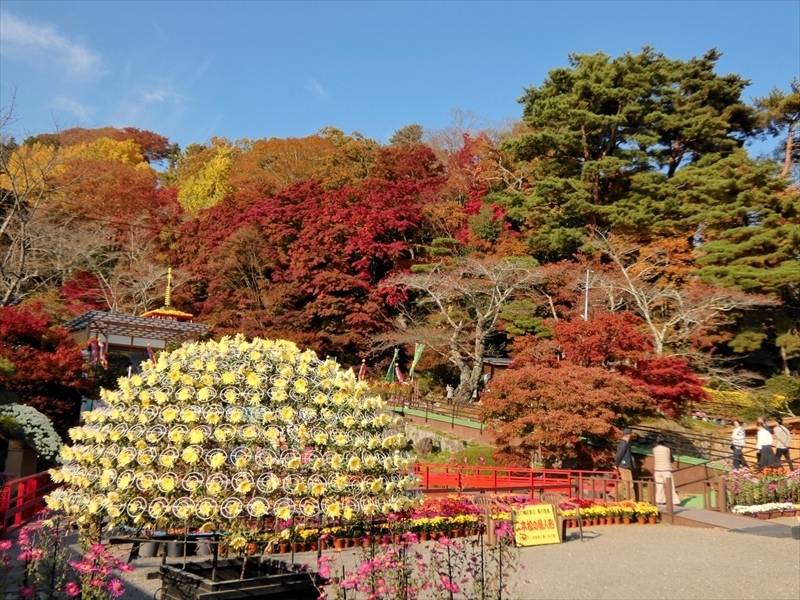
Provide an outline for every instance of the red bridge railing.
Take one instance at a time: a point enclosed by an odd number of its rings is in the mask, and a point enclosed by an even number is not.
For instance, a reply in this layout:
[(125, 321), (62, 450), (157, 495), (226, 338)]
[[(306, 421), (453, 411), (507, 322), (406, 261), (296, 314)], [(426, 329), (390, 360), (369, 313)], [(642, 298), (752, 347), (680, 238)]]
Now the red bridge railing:
[(27, 523), (36, 513), (45, 508), (44, 496), (60, 485), (52, 482), (47, 471), (18, 479), (9, 480), (0, 493), (0, 539)]
[(618, 474), (612, 471), (602, 471), (492, 467), (415, 463), (415, 474), (420, 478), (422, 491), (426, 493), (460, 492), (503, 492), (526, 493), (532, 498), (542, 492), (561, 492), (571, 497), (596, 498), (604, 498), (616, 489)]

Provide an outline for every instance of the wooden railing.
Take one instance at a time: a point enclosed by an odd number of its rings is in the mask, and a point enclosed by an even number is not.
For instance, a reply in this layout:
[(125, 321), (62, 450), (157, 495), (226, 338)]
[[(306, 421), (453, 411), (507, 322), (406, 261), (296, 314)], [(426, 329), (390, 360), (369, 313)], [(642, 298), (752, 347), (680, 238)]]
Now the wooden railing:
[(4, 537), (22, 526), (34, 517), (36, 513), (45, 508), (44, 496), (60, 485), (52, 482), (47, 471), (22, 478), (9, 480), (5, 485), (0, 493), (0, 538)]
[[(672, 449), (674, 455), (686, 456), (699, 458), (711, 462), (732, 459), (731, 441), (729, 437), (712, 434), (702, 434), (691, 432), (676, 431), (647, 425), (637, 425), (632, 428), (639, 435), (634, 444), (647, 447), (653, 444), (657, 436), (662, 436), (665, 440), (666, 445)], [(757, 450), (755, 446), (755, 439), (752, 435), (747, 440), (748, 444), (743, 449), (744, 458), (751, 467), (757, 464)], [(800, 440), (794, 439), (790, 447), (790, 455), (794, 461), (800, 461)]]
[(452, 465), (433, 463), (415, 463), (415, 474), (420, 478), (421, 492), (429, 494), (461, 492), (491, 492), (500, 493), (507, 492), (528, 494), (532, 499), (546, 491), (559, 492), (575, 497), (605, 499), (618, 498), (621, 490), (617, 472), (556, 469), (541, 469)]
[(437, 401), (427, 401), (413, 395), (402, 396), (396, 395), (385, 399), (387, 403), (393, 410), (401, 411), (407, 409), (411, 409), (425, 413), (426, 418), (430, 415), (438, 415), (439, 419), (452, 424), (458, 419), (468, 420), (480, 425), (481, 430), (483, 426), (481, 418), (481, 407), (473, 403), (449, 403), (444, 399)]

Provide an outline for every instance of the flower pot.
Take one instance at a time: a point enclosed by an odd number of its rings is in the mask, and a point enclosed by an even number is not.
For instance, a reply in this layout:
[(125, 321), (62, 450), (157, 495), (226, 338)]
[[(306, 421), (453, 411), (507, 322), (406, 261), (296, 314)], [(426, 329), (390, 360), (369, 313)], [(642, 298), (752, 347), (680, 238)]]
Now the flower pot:
[(620, 524), (621, 520), (621, 517), (617, 516), (616, 515), (613, 519), (614, 524)]
[(638, 516), (637, 519), (638, 524), (642, 525), (645, 524), (645, 518), (641, 516)]
[(648, 523), (651, 524), (656, 524), (657, 520), (655, 516), (651, 516), (649, 517), (648, 518)]
[(461, 527), (463, 528), (458, 528), (456, 532), (458, 538), (459, 537), (465, 537), (466, 532), (465, 528)]
[(278, 553), (283, 554), (287, 554), (290, 550), (290, 545), (287, 543), (280, 543), (278, 546)]
[(246, 553), (249, 555), (253, 555), (257, 553), (258, 551), (258, 545), (254, 543), (249, 543), (246, 548)]
[(292, 543), (292, 548), (293, 552), (297, 553), (306, 551), (306, 543), (304, 542), (297, 541)]
[(158, 551), (160, 544), (155, 542), (147, 542), (141, 544), (139, 548), (139, 556), (142, 558), (151, 558), (157, 556)]
[(428, 532), (421, 532), (419, 535), (419, 541), (422, 542), (429, 541), (430, 537)]
[(308, 543), (308, 550), (314, 552), (318, 551), (318, 543), (317, 541), (313, 541)]
[(755, 513), (755, 517), (758, 519), (763, 520), (768, 520), (770, 517), (770, 513), (764, 512), (760, 512), (762, 513)]
[(342, 549), (346, 547), (346, 540), (342, 538), (338, 538), (334, 539), (334, 548), (337, 549)]
[(622, 518), (623, 524), (628, 525), (631, 523), (631, 517), (625, 516), (623, 517)]

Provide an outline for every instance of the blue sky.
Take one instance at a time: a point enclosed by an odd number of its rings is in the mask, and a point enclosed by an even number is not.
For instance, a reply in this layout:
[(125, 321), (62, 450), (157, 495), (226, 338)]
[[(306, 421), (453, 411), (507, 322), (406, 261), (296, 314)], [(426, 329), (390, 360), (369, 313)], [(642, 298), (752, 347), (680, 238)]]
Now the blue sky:
[(800, 1), (714, 2), (321, 2), (21, 2), (3, 0), (0, 10), (0, 105), (6, 107), (16, 89), (17, 131), (35, 133), (69, 127), (132, 126), (155, 131), (183, 145), (217, 136), (233, 139), (308, 135), (327, 125), (386, 141), (398, 127), (415, 122), (433, 130), (449, 125), (453, 108), (467, 109), (492, 121), (520, 117), (521, 108), (516, 101), (525, 86), (541, 84), (549, 69), (567, 64), (567, 54), (603, 51), (613, 56), (649, 45), (673, 58), (691, 58), (715, 46), (724, 53), (718, 70), (738, 73), (753, 81), (746, 97), (765, 94), (776, 84), (786, 89), (791, 78), (800, 75)]

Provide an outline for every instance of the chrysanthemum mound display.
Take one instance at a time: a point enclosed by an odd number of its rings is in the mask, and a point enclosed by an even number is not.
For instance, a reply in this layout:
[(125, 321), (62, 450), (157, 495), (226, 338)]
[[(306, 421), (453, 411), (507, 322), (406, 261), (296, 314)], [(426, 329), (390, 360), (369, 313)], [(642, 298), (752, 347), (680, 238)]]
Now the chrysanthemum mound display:
[(156, 363), (145, 362), (142, 374), (120, 379), (118, 390), (103, 392), (107, 407), (84, 414), (85, 425), (69, 431), (74, 444), (61, 450), (65, 465), (52, 474), (66, 485), (49, 496), (48, 505), (85, 521), (104, 519), (111, 525), (128, 526), (136, 530), (197, 529), (245, 533), (265, 530), (276, 520), (322, 516), (328, 519), (366, 517), (402, 510), (413, 504), (411, 489), (417, 481), (408, 470), (411, 463), (402, 449), (406, 442), (396, 420), (383, 412), (380, 398), (366, 397), (367, 386), (332, 360), (319, 360), (313, 351), (300, 351), (292, 342), (237, 338), (188, 344), (169, 354), (161, 353)]

